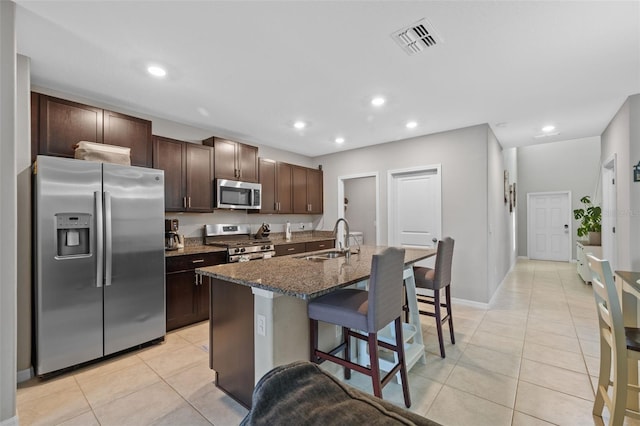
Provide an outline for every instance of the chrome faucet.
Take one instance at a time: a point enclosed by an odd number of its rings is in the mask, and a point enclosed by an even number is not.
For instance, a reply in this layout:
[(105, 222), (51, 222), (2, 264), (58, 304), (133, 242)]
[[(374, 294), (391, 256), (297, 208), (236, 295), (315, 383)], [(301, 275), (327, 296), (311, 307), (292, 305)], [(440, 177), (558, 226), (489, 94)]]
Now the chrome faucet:
[[(344, 222), (345, 226), (346, 236), (344, 250), (342, 247), (342, 242), (339, 242), (339, 247), (340, 251), (344, 253), (345, 257), (349, 258), (351, 253), (349, 244), (350, 236), (349, 224), (345, 218), (338, 218), (334, 226), (333, 232), (333, 236), (337, 239), (337, 235), (338, 227), (340, 222)], [(358, 242), (358, 248), (357, 253), (360, 254), (360, 248)]]

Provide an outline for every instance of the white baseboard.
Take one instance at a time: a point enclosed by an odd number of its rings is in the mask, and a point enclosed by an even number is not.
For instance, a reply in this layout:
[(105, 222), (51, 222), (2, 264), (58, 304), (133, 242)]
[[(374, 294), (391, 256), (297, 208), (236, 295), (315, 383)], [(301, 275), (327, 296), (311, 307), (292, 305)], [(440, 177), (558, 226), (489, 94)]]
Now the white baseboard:
[(21, 383), (26, 381), (32, 378), (33, 376), (33, 369), (31, 366), (29, 369), (21, 370), (17, 372), (17, 383)]
[(475, 301), (468, 300), (466, 299), (452, 298), (452, 303), (472, 307), (483, 309), (485, 309), (485, 310), (489, 308), (489, 304)]

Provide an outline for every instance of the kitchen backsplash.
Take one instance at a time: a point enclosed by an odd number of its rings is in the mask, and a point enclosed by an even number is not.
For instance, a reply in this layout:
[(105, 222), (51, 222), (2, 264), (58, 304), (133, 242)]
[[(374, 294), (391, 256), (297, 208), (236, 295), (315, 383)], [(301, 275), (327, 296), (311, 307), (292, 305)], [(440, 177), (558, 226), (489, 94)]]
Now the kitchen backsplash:
[[(255, 234), (263, 223), (268, 223), (270, 226), (271, 233), (284, 233), (287, 221), (291, 222), (291, 229), (294, 234), (307, 231), (322, 230), (324, 222), (322, 216), (300, 215), (281, 215), (249, 214), (243, 211), (217, 210), (213, 213), (176, 213), (168, 212), (164, 214), (166, 219), (179, 219), (179, 233), (185, 236), (185, 244), (191, 245), (190, 241), (198, 241), (202, 244), (203, 234), (203, 226), (206, 224), (251, 224), (251, 233)], [(330, 225), (332, 230), (333, 224)]]

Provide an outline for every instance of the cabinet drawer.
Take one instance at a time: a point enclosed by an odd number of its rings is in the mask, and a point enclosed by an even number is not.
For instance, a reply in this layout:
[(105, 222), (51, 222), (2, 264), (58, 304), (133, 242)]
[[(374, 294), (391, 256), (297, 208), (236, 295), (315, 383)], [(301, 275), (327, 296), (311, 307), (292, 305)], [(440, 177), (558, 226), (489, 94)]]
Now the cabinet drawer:
[(335, 240), (331, 239), (329, 240), (317, 241), (311, 242), (307, 242), (306, 245), (306, 251), (309, 252), (322, 250), (334, 248), (335, 244)]
[(166, 260), (166, 273), (178, 272), (179, 271), (193, 270), (197, 268), (216, 265), (226, 263), (226, 252), (215, 252), (211, 253), (206, 253), (167, 257)]
[(289, 244), (275, 245), (276, 256), (280, 256), (298, 253), (302, 253), (306, 251), (306, 247), (305, 243), (293, 243)]

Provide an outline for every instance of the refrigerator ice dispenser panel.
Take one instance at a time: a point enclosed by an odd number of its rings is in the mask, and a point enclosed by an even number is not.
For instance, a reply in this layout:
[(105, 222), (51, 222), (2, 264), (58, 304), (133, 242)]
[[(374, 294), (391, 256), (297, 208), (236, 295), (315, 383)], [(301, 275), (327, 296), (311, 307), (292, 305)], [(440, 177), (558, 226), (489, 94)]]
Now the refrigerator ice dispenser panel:
[(90, 234), (91, 214), (79, 213), (57, 213), (56, 218), (57, 246), (57, 258), (88, 256), (91, 254), (90, 247)]

